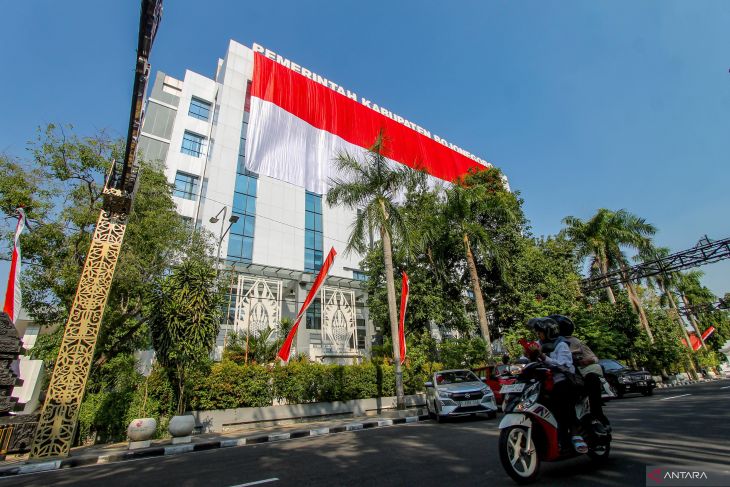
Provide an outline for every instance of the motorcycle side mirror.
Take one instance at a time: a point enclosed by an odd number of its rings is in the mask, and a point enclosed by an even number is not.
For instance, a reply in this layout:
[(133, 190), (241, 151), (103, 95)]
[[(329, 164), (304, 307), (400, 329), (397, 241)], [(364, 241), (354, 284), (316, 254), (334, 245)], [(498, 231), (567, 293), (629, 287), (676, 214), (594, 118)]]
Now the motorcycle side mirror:
[(425, 387), (429, 388), (430, 387), (434, 387), (433, 384), (433, 382), (429, 381), (424, 383)]

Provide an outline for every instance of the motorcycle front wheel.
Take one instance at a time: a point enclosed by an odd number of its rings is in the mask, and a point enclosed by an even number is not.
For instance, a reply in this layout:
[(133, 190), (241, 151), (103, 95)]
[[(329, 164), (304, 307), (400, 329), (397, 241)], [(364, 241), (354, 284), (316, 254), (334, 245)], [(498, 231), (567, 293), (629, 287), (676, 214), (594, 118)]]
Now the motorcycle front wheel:
[(533, 441), (528, 451), (527, 447), (528, 429), (520, 426), (511, 426), (501, 430), (499, 444), (500, 460), (504, 469), (513, 480), (519, 484), (525, 484), (533, 482), (537, 478), (539, 471), (539, 458)]
[(610, 442), (605, 445), (601, 445), (594, 448), (589, 449), (587, 455), (595, 462), (599, 463), (604, 462), (608, 459), (610, 452)]

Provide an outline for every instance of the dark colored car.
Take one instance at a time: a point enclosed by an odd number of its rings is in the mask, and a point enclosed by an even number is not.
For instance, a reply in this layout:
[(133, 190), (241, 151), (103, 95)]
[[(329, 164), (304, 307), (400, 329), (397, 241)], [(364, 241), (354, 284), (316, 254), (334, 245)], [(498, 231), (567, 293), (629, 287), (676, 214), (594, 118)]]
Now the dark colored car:
[(603, 368), (605, 378), (615, 391), (618, 398), (622, 398), (627, 393), (640, 393), (646, 396), (652, 395), (656, 384), (650, 373), (646, 371), (640, 371), (629, 368), (614, 360), (610, 359), (603, 359), (598, 362)]

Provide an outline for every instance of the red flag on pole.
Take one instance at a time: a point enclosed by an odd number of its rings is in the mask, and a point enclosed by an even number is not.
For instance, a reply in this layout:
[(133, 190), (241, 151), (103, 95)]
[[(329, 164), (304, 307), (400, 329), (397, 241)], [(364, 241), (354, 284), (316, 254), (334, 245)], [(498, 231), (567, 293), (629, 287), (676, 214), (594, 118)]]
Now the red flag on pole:
[(21, 293), (19, 280), (21, 265), (21, 254), (19, 238), (25, 226), (26, 217), (23, 208), (17, 209), (19, 215), (15, 234), (13, 251), (3, 311), (7, 313), (14, 325), (21, 308)]
[(401, 365), (404, 363), (406, 355), (406, 344), (404, 332), (404, 322), (407, 306), (409, 291), (409, 279), (404, 270), (402, 273), (402, 287), (400, 309), (400, 315), (398, 331), (398, 335)]
[(289, 332), (277, 355), (283, 362), (288, 362), (290, 356), (292, 344), (302, 317), (315, 297), (319, 288), (324, 281), (336, 255), (335, 247), (332, 247), (321, 268), (318, 275), (299, 312), (292, 328)]

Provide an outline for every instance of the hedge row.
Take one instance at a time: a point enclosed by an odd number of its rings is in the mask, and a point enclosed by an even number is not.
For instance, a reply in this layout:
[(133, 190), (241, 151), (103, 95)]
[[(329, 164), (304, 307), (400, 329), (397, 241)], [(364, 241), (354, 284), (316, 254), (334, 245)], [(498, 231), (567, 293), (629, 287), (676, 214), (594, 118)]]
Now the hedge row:
[[(224, 361), (212, 365), (210, 373), (195, 384), (190, 394), (190, 407), (194, 410), (206, 410), (245, 407), (260, 407), (272, 405), (274, 401), (291, 404), (342, 401), (395, 395), (395, 373), (392, 365), (369, 362), (356, 365), (328, 365), (303, 361), (292, 362), (285, 366), (268, 367), (259, 365), (246, 365)], [(423, 383), (428, 380), (431, 372), (437, 368), (439, 364), (429, 364), (429, 367), (416, 370), (408, 367), (403, 367), (405, 394), (411, 394), (424, 391)]]

